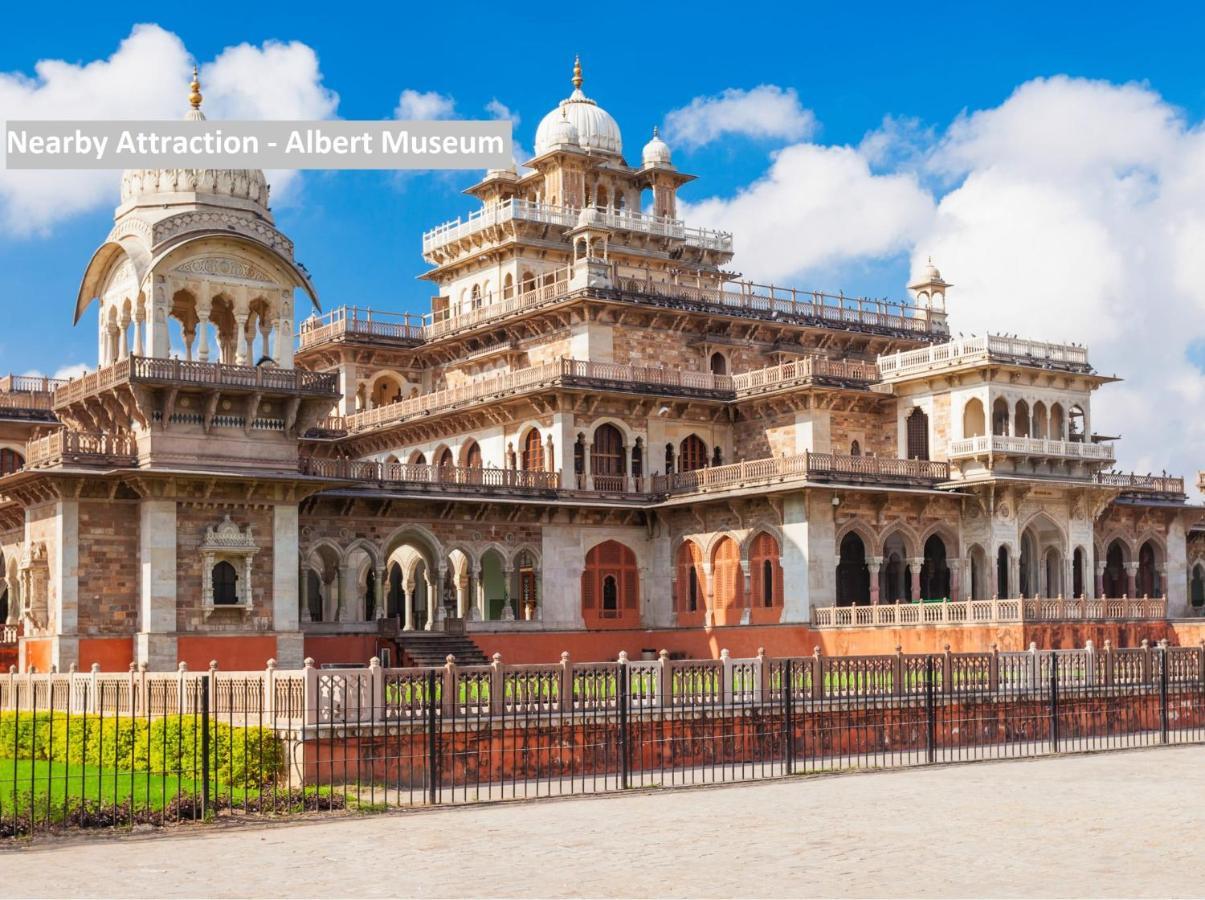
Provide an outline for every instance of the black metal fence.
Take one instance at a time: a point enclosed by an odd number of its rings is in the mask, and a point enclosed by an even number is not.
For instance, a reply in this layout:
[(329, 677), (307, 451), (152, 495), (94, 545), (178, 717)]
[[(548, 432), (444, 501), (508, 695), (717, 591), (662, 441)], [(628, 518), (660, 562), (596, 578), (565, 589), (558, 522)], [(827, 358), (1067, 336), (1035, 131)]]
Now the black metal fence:
[(1071, 651), (787, 658), (628, 661), (539, 665), (446, 666), (428, 669), (315, 669), (253, 673), (73, 673), (0, 677), (0, 835), (13, 836), (61, 827), (156, 825), (221, 816), (283, 815), (310, 811), (369, 810), (753, 780), (800, 774), (1139, 747), (1205, 740), (1205, 648), (1155, 647), (1116, 649)]

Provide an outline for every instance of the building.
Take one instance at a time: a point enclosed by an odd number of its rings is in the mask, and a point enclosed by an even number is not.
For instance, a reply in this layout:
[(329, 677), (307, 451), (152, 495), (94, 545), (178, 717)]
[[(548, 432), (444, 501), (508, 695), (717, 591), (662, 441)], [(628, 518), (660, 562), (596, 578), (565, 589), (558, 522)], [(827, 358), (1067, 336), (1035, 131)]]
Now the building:
[[(343, 306), (321, 315), (315, 286), (274, 223), (262, 172), (216, 170), (126, 171), (113, 229), (86, 266), (74, 314), (98, 304), (98, 370), (61, 385), (14, 378), (0, 385), (3, 609), (23, 667), (148, 665), (297, 666), (307, 654), (327, 663), (500, 650), (511, 659), (597, 658), (659, 646), (702, 655), (725, 646), (807, 652), (825, 631), (843, 629), (845, 649), (897, 642), (910, 626), (942, 625), (963, 644), (986, 646), (1006, 623), (1073, 621), (1116, 638), (1197, 614), (1205, 601), (1205, 545), (1181, 478), (1115, 473), (1115, 444), (1092, 429), (1092, 396), (1112, 380), (1094, 370), (1086, 348), (991, 335), (952, 340), (947, 318), (948, 283), (931, 263), (898, 304), (758, 285), (729, 270), (735, 238), (678, 220), (676, 191), (689, 182), (656, 130), (630, 165), (616, 120), (584, 93), (581, 65), (574, 66), (572, 93), (543, 118), (526, 168), (491, 171), (469, 191), (481, 208), (422, 235), (432, 312), (421, 317)], [(189, 116), (202, 117), (199, 85), (193, 81)]]

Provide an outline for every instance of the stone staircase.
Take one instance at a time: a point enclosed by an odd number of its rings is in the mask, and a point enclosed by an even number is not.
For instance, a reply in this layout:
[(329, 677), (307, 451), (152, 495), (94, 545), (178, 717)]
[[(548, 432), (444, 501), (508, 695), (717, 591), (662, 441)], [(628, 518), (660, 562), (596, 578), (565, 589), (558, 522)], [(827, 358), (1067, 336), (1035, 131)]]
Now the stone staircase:
[(486, 665), (489, 661), (481, 649), (467, 635), (443, 632), (413, 631), (415, 632), (401, 632), (394, 638), (402, 654), (402, 665), (427, 667), (444, 665), (449, 654), (454, 656), (458, 665)]

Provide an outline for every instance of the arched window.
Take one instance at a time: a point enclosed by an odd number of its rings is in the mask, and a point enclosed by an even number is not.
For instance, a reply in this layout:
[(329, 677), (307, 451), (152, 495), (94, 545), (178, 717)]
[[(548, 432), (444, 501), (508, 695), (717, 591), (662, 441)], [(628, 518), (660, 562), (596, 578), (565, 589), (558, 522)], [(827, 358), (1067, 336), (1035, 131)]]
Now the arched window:
[(763, 608), (780, 608), (783, 604), (783, 574), (780, 559), (780, 548), (777, 539), (769, 533), (761, 532), (753, 540), (749, 549), (751, 584), (753, 603)]
[(861, 456), (861, 449), (859, 441), (855, 439), (851, 442), (850, 449), (850, 456), (857, 457)]
[(376, 577), (374, 569), (370, 566), (366, 572), (365, 585), (365, 611), (366, 619), (370, 621), (376, 618), (376, 604), (377, 600), (376, 581)]
[(1026, 437), (1030, 436), (1030, 412), (1028, 404), (1025, 400), (1019, 400), (1015, 406), (1013, 436), (1020, 437)]
[(418, 466), (425, 466), (427, 462), (425, 454), (421, 452), (417, 452), (411, 459), (411, 464)]
[(482, 452), (479, 444), (475, 441), (471, 441), (462, 451), (462, 465), (467, 468), (478, 469), (482, 468)]
[(1074, 405), (1069, 410), (1067, 416), (1067, 427), (1068, 431), (1067, 438), (1070, 441), (1081, 442), (1085, 440), (1085, 417), (1083, 409), (1078, 405)]
[(231, 605), (239, 603), (237, 588), (238, 577), (234, 566), (226, 561), (220, 561), (213, 566), (212, 573), (213, 601), (215, 605)]
[(1205, 571), (1200, 563), (1193, 567), (1190, 588), (1190, 603), (1194, 608), (1199, 609), (1205, 606)]
[(682, 543), (677, 552), (676, 569), (676, 607), (679, 614), (689, 614), (701, 611), (703, 607), (703, 586), (704, 582), (702, 570), (703, 563), (702, 554), (697, 544), (689, 540)]
[(739, 625), (745, 603), (744, 576), (740, 561), (740, 548), (731, 537), (724, 537), (717, 544), (712, 555), (712, 580), (714, 607), (712, 611), (713, 625)]
[(707, 449), (705, 443), (696, 434), (691, 434), (681, 441), (679, 448), (679, 468), (681, 472), (693, 471), (707, 466)]
[(1006, 598), (1010, 597), (1009, 588), (1009, 551), (1006, 545), (1001, 545), (998, 550), (997, 559), (997, 596), (1001, 598)]
[(915, 407), (909, 415), (906, 421), (906, 431), (907, 459), (929, 460), (928, 415), (919, 407)]
[(1154, 543), (1148, 540), (1142, 544), (1139, 550), (1139, 565), (1136, 580), (1136, 594), (1140, 597), (1158, 597), (1162, 594), (1157, 564), (1158, 560), (1158, 552)]
[(595, 430), (591, 448), (591, 466), (595, 489), (600, 490), (621, 490), (625, 468), (623, 436), (617, 427), (609, 423), (604, 423)]
[(471, 290), (471, 308), (475, 310), (480, 308), (482, 304), (482, 295), (480, 285), (474, 284)]
[(712, 354), (710, 358), (710, 369), (713, 375), (727, 375), (727, 361), (723, 354), (717, 351)]
[(581, 581), (581, 600), (583, 617), (588, 627), (610, 627), (639, 621), (639, 590), (638, 573), (635, 555), (631, 549), (613, 539), (594, 546), (587, 554)]
[(977, 398), (972, 398), (965, 404), (963, 415), (963, 438), (969, 438), (985, 435), (985, 415), (982, 401)]
[(1057, 440), (1061, 441), (1066, 440), (1065, 427), (1065, 416), (1063, 408), (1059, 403), (1053, 403), (1050, 409), (1050, 414), (1049, 435), (1052, 440)]
[(864, 541), (856, 532), (850, 531), (842, 538), (839, 549), (839, 560), (837, 568), (836, 599), (837, 606), (848, 606), (852, 604), (864, 605), (870, 603), (870, 583)]
[(1039, 439), (1046, 439), (1048, 436), (1048, 419), (1046, 405), (1041, 401), (1037, 401), (1034, 405), (1032, 415), (1033, 420), (1032, 437)]
[(514, 293), (514, 281), (512, 273), (507, 273), (504, 278), (503, 285), (503, 299), (510, 299)]
[(950, 597), (950, 573), (947, 562), (947, 553), (944, 541), (937, 535), (931, 535), (924, 545), (924, 561), (921, 568), (921, 599), (941, 599)]
[(531, 427), (524, 437), (522, 448), (522, 468), (527, 471), (542, 471), (545, 467), (544, 448), (540, 433), (537, 429)]
[(1118, 598), (1128, 593), (1127, 576), (1124, 565), (1128, 554), (1125, 547), (1120, 540), (1113, 540), (1106, 550), (1105, 570), (1103, 574), (1103, 585), (1105, 597), (1112, 598)]
[(14, 450), (4, 448), (0, 450), (0, 476), (10, 474), (19, 470), (24, 466), (24, 460), (23, 455)]
[(1084, 550), (1078, 547), (1074, 550), (1073, 557), (1072, 590), (1074, 597), (1083, 597), (1085, 592), (1084, 585)]
[(454, 457), (450, 448), (445, 447), (439, 455), (437, 462), (437, 465), (442, 468), (450, 468), (454, 467)]
[(399, 564), (395, 562), (390, 566), (388, 576), (388, 588), (386, 612), (389, 617), (397, 616), (402, 609), (402, 604), (405, 598), (404, 594), (402, 570)]
[(998, 436), (1007, 436), (1009, 433), (1009, 410), (1007, 401), (1003, 397), (999, 397), (993, 402), (992, 411), (992, 434)]

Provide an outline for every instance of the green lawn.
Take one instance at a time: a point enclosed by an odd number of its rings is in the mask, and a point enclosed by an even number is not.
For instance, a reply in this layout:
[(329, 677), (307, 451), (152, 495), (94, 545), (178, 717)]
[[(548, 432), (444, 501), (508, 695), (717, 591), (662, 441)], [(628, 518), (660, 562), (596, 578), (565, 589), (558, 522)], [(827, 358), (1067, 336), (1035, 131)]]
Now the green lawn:
[[(54, 808), (80, 801), (97, 802), (104, 806), (130, 802), (135, 809), (161, 809), (179, 797), (200, 796), (199, 779), (171, 774), (120, 771), (58, 762), (19, 760), (0, 758), (0, 814), (12, 814), (15, 805), (18, 811), (29, 807), (31, 795), (41, 805), (48, 801)], [(255, 792), (219, 785), (213, 785), (214, 796), (231, 796), (236, 804), (246, 796), (254, 796)]]

